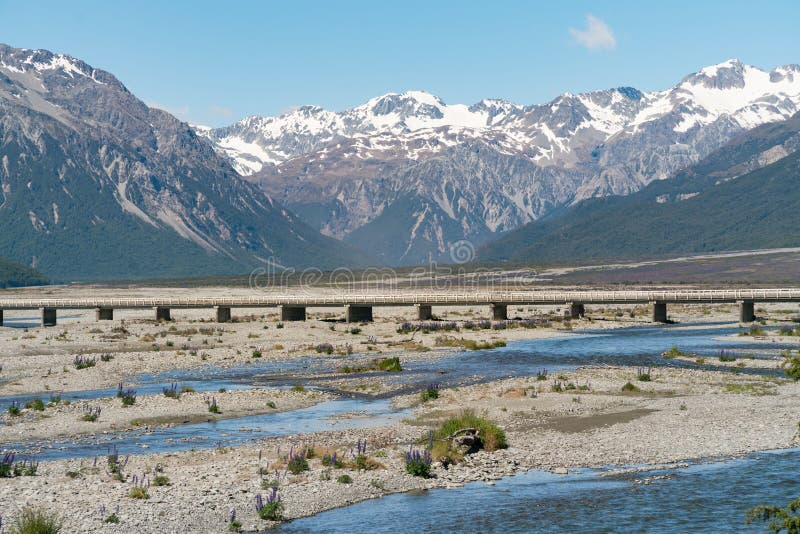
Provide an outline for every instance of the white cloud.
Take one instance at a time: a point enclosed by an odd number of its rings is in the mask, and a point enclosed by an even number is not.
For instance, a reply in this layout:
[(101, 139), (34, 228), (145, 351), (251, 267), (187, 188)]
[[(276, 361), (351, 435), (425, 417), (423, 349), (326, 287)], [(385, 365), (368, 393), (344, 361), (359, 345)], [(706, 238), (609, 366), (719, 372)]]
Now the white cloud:
[(612, 50), (616, 48), (616, 40), (610, 27), (605, 22), (590, 14), (586, 16), (586, 29), (580, 30), (573, 28), (569, 28), (569, 31), (577, 43), (591, 50), (603, 49)]

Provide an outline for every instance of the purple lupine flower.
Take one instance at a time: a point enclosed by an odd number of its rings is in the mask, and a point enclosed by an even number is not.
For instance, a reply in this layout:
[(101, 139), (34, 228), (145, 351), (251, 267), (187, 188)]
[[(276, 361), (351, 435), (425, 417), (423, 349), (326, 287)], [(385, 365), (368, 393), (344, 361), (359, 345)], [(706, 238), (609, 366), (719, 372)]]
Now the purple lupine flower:
[(236, 512), (235, 508), (231, 508), (229, 514), (229, 523), (234, 523), (232, 522), (236, 521)]

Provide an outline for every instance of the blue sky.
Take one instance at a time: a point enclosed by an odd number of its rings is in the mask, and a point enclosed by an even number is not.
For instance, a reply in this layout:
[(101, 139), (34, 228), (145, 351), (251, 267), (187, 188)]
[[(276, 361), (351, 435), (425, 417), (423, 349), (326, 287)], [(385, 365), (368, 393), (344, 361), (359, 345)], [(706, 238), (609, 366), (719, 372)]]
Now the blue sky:
[(336, 110), (354, 106), (380, 94), (415, 89), (430, 91), (450, 103), (473, 103), (483, 98), (503, 98), (522, 104), (542, 103), (565, 91), (576, 92), (627, 85), (646, 90), (666, 88), (698, 68), (734, 57), (763, 68), (800, 62), (800, 1), (705, 1), (701, 2), (595, 1), (538, 2), (530, 1), (318, 1), (194, 1), (0, 0), (0, 42), (24, 48), (44, 48), (72, 55), (115, 74), (138, 97), (193, 122), (215, 126), (228, 124), (245, 116), (279, 114), (299, 105), (314, 104)]

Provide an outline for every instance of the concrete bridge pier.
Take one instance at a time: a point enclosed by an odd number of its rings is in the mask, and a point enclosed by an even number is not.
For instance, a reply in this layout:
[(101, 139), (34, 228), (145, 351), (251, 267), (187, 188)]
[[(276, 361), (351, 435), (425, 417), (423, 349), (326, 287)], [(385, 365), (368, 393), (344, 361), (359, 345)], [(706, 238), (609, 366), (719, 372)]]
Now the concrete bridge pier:
[(581, 303), (574, 302), (570, 304), (570, 317), (573, 319), (578, 319), (585, 316), (585, 305)]
[(153, 308), (155, 313), (155, 319), (157, 322), (162, 321), (171, 321), (170, 308), (158, 306)]
[(507, 305), (501, 304), (491, 303), (490, 307), (492, 314), (492, 320), (507, 320), (508, 316)]
[(659, 323), (664, 323), (668, 322), (667, 311), (667, 306), (665, 302), (651, 302), (652, 310), (652, 321)]
[(0, 309), (0, 327), (4, 326), (3, 325), (3, 311), (4, 310)]
[(373, 322), (373, 317), (372, 306), (363, 306), (345, 305), (345, 319), (347, 323), (360, 322)]
[(755, 312), (754, 303), (753, 301), (738, 301), (739, 311), (739, 322), (745, 323), (752, 322), (756, 320)]
[[(415, 306), (417, 310), (417, 319), (421, 321), (427, 321), (433, 318), (432, 310), (432, 306), (420, 304), (416, 304)], [(0, 321), (2, 318), (0, 316)]]
[(41, 323), (43, 327), (56, 326), (57, 322), (57, 313), (56, 308), (47, 307), (43, 307), (39, 309), (41, 316)]
[(96, 321), (107, 320), (113, 320), (113, 308), (96, 307), (95, 310), (95, 315)]
[(293, 306), (279, 305), (280, 319), (282, 321), (306, 321), (306, 307), (302, 306)]
[(216, 322), (223, 323), (230, 322), (232, 318), (231, 308), (227, 306), (214, 306), (214, 310), (215, 314)]

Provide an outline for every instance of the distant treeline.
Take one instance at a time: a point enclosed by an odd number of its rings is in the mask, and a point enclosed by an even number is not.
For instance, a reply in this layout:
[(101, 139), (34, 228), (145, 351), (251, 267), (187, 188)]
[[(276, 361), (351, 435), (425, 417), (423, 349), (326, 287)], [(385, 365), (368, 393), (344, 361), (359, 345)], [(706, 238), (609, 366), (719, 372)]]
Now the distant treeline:
[(34, 269), (15, 262), (0, 258), (0, 288), (6, 288), (48, 284), (49, 280), (46, 276)]

